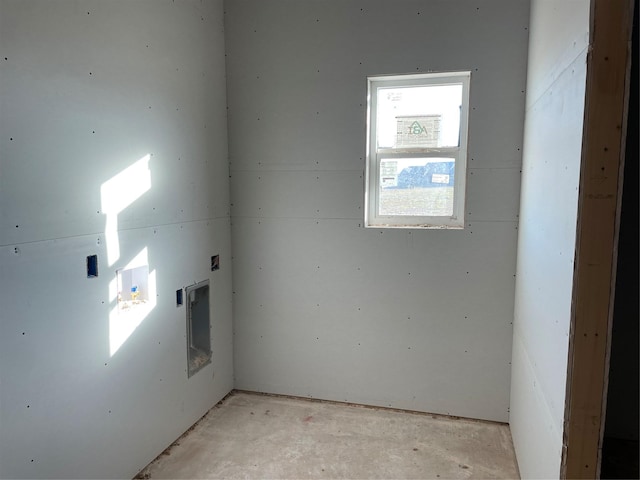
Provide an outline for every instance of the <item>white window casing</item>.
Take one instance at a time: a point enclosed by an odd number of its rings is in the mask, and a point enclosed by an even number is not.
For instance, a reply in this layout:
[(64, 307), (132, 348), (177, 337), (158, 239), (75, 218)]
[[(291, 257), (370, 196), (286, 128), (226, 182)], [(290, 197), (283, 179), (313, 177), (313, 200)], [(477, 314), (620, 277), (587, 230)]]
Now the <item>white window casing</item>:
[(470, 72), (454, 72), (381, 76), (368, 77), (365, 194), (365, 227), (385, 228), (464, 229), (465, 195), (467, 168), (467, 144)]

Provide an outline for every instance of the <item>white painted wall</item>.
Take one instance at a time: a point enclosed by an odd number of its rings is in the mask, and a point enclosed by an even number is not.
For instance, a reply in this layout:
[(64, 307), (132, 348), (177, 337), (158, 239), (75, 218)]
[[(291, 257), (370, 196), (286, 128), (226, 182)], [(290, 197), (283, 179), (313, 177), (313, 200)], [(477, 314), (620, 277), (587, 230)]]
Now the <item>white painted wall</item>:
[[(234, 353), (236, 388), (331, 399), (504, 421), (508, 419), (516, 243), (529, 14), (529, 1), (292, 1), (232, 0), (225, 4), (234, 261)], [(472, 70), (467, 220), (463, 231), (373, 230), (363, 228), (366, 76), (431, 71)]]
[(533, 0), (531, 10), (526, 112), (517, 263), (510, 423), (522, 478), (557, 478), (560, 473), (573, 274), (584, 104), (589, 21), (589, 0)]
[[(131, 478), (232, 388), (231, 264), (222, 1), (96, 1), (0, 0), (0, 306), (0, 478)], [(115, 354), (110, 355), (110, 313), (116, 303), (108, 288), (116, 273), (145, 247), (157, 282), (156, 306)], [(187, 379), (185, 307), (176, 308), (175, 290), (208, 278), (211, 282), (213, 364)], [(148, 153), (151, 187), (118, 215), (120, 258), (109, 266), (104, 209), (101, 200), (101, 185)], [(86, 278), (86, 255), (99, 255), (99, 278)], [(221, 270), (210, 273), (209, 262), (212, 254), (221, 254)], [(142, 183), (136, 179), (134, 185), (118, 189), (124, 198)]]

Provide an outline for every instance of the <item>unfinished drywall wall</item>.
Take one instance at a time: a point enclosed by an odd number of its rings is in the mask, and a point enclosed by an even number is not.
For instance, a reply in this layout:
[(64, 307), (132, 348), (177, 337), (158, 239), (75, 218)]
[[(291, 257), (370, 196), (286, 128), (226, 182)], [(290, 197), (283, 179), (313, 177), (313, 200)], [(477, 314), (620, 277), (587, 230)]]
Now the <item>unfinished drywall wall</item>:
[[(508, 416), (515, 263), (529, 7), (529, 1), (289, 1), (231, 0), (225, 6), (234, 259), (234, 353), (237, 388), (379, 405), (504, 421)], [(467, 219), (464, 230), (379, 230), (363, 228), (366, 76), (471, 69)]]
[[(131, 478), (232, 388), (232, 354), (230, 241), (222, 1), (97, 1), (0, 0), (0, 160), (0, 258), (2, 311), (0, 325), (0, 478)], [(176, 290), (207, 278), (210, 282), (213, 362), (188, 380), (185, 306), (176, 307)], [(128, 266), (140, 269), (121, 276), (138, 285), (138, 304), (126, 298), (130, 291), (119, 291), (116, 271)], [(98, 255), (98, 277), (87, 278), (86, 257)], [(210, 256), (220, 254), (221, 270), (210, 271)]]
[(522, 478), (558, 478), (560, 472), (572, 290), (578, 192), (580, 169), (589, 21), (589, 0), (533, 0), (531, 8), (527, 93), (516, 286), (510, 423)]

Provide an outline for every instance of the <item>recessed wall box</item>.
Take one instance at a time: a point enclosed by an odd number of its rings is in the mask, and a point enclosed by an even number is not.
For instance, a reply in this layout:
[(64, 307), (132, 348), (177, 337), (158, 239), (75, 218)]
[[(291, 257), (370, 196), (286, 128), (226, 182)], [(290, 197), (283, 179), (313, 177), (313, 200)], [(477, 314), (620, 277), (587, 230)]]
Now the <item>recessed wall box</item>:
[(98, 275), (98, 260), (97, 255), (89, 255), (91, 256), (87, 256), (87, 278), (91, 278), (99, 276)]
[(212, 352), (211, 351), (211, 336), (209, 306), (209, 279), (186, 288), (187, 306), (186, 312), (187, 318), (188, 377), (190, 377), (207, 365), (211, 363)]

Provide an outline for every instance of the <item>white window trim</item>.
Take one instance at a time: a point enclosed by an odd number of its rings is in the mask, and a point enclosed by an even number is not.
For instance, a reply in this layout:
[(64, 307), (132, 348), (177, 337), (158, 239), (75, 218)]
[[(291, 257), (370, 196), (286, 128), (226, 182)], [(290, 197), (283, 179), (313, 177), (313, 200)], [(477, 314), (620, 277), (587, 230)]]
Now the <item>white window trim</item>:
[[(465, 196), (467, 167), (467, 142), (468, 130), (470, 71), (380, 76), (367, 77), (367, 130), (365, 186), (365, 215), (364, 226), (368, 228), (413, 228), (436, 229), (464, 229)], [(432, 85), (444, 85), (448, 83), (462, 84), (462, 105), (460, 123), (459, 147), (444, 148), (414, 148), (378, 150), (376, 145), (377, 121), (377, 88)], [(454, 198), (453, 215), (449, 217), (437, 216), (386, 216), (378, 215), (379, 187), (380, 176), (379, 171), (381, 158), (439, 157), (446, 156), (455, 158)]]

